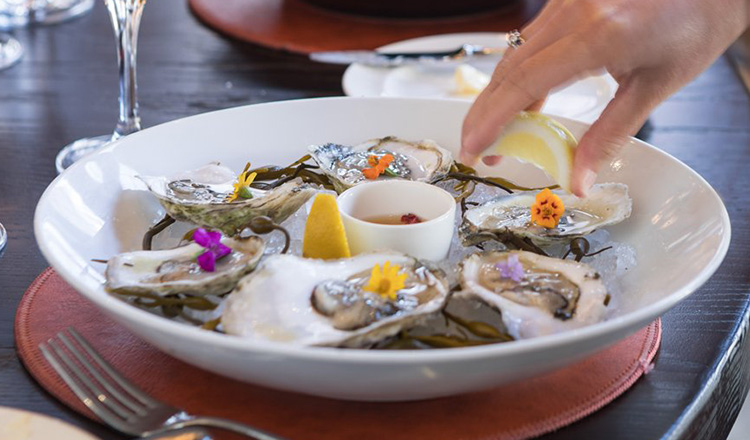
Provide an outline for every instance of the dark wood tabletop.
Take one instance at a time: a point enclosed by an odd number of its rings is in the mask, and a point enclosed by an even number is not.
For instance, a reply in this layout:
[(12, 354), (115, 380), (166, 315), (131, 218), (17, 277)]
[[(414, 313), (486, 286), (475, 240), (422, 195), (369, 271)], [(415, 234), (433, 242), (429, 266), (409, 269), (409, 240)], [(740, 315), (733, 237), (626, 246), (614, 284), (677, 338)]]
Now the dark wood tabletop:
[[(658, 108), (641, 136), (694, 168), (723, 196), (731, 218), (733, 234), (730, 250), (721, 268), (701, 289), (663, 316), (663, 339), (655, 370), (602, 410), (545, 438), (552, 439), (641, 439), (674, 438), (721, 439), (727, 436), (750, 384), (747, 333), (750, 286), (750, 99), (727, 58), (722, 57), (698, 78)], [(55, 177), (54, 161), (57, 150), (74, 139), (112, 132), (117, 116), (117, 75), (114, 38), (103, 4), (99, 4), (86, 17), (55, 26), (20, 29), (13, 32), (27, 50), (22, 63), (0, 73), (0, 219), (10, 234), (9, 244), (0, 261), (0, 405), (32, 410), (67, 420), (103, 438), (122, 438), (110, 430), (69, 410), (40, 388), (24, 370), (14, 349), (13, 324), (15, 310), (27, 286), (47, 265), (36, 245), (32, 225), (35, 205), (48, 183)], [(343, 94), (340, 83), (344, 67), (311, 63), (304, 57), (225, 39), (197, 22), (183, 0), (161, 0), (148, 3), (141, 27), (139, 51), (139, 89), (142, 121), (145, 127), (207, 111), (261, 102)]]

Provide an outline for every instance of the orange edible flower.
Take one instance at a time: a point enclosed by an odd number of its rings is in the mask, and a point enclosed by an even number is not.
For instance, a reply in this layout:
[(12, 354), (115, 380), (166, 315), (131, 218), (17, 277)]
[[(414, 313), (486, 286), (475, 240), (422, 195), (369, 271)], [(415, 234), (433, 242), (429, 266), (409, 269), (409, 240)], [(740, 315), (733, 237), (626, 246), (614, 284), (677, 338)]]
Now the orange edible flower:
[(537, 194), (535, 202), (531, 207), (531, 216), (532, 222), (540, 226), (550, 229), (555, 228), (558, 224), (565, 210), (562, 200), (557, 195), (553, 193), (547, 188)]
[(369, 180), (374, 180), (378, 178), (382, 174), (383, 174), (390, 164), (394, 159), (393, 155), (389, 154), (386, 154), (380, 157), (373, 155), (368, 156), (367, 161), (371, 168), (366, 168), (362, 170), (362, 174)]
[(362, 174), (368, 179), (370, 180), (374, 180), (378, 178), (378, 177), (381, 173), (377, 168), (373, 167), (374, 168), (367, 168), (362, 170)]

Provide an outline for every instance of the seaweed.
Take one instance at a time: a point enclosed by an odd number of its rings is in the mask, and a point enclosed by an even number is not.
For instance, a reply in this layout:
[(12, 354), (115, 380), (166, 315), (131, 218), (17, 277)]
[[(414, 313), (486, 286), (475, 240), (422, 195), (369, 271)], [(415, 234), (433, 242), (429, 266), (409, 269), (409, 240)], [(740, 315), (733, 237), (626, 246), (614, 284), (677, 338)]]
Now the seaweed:
[(334, 186), (327, 175), (314, 172), (319, 166), (306, 163), (312, 157), (308, 154), (295, 161), (286, 167), (272, 166), (266, 166), (249, 170), (248, 173), (256, 173), (256, 177), (250, 186), (257, 189), (266, 190), (270, 190), (296, 178), (300, 178), (306, 183), (318, 184), (326, 189), (333, 190)]
[(148, 229), (144, 235), (142, 242), (142, 246), (143, 250), (151, 250), (153, 238), (175, 222), (175, 219), (170, 216), (167, 213), (164, 218)]
[(565, 259), (571, 254), (573, 254), (575, 261), (579, 262), (585, 257), (589, 257), (594, 256), (612, 248), (612, 246), (608, 246), (601, 249), (597, 251), (589, 253), (590, 247), (590, 243), (586, 238), (582, 237), (576, 237), (570, 242), (568, 251), (560, 258)]
[(256, 234), (264, 235), (272, 232), (275, 230), (281, 231), (285, 237), (285, 244), (283, 250), (280, 252), (283, 254), (287, 253), (291, 241), (291, 237), (288, 231), (283, 227), (273, 222), (272, 218), (265, 216), (257, 216), (252, 219), (248, 225), (249, 228)]

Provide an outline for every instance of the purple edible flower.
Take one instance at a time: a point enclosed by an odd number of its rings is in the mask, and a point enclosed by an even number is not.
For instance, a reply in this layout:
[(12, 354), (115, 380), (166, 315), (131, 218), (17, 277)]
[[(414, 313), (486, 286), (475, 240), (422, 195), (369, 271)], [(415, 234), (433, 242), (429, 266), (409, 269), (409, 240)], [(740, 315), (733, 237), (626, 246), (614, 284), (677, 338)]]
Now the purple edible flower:
[(523, 279), (524, 275), (524, 270), (523, 266), (519, 261), (518, 255), (511, 254), (505, 262), (501, 262), (496, 264), (495, 266), (500, 273), (501, 278), (508, 278), (518, 283)]
[(232, 249), (221, 243), (221, 233), (217, 231), (210, 231), (203, 228), (197, 228), (193, 235), (193, 240), (198, 244), (206, 249), (204, 252), (197, 256), (197, 261), (202, 270), (212, 273), (215, 269), (215, 261), (231, 253)]

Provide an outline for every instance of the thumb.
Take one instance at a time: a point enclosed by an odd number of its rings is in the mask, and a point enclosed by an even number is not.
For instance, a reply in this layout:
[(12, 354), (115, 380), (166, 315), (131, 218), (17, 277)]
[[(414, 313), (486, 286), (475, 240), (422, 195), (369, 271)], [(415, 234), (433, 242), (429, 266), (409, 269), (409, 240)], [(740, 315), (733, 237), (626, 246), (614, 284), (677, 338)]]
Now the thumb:
[(585, 197), (588, 191), (596, 180), (601, 167), (613, 159), (619, 152), (627, 141), (629, 136), (637, 132), (646, 120), (658, 101), (655, 96), (643, 82), (637, 81), (626, 81), (621, 84), (616, 95), (603, 112), (599, 118), (584, 135), (581, 139), (575, 153), (571, 184), (573, 192), (576, 196)]

